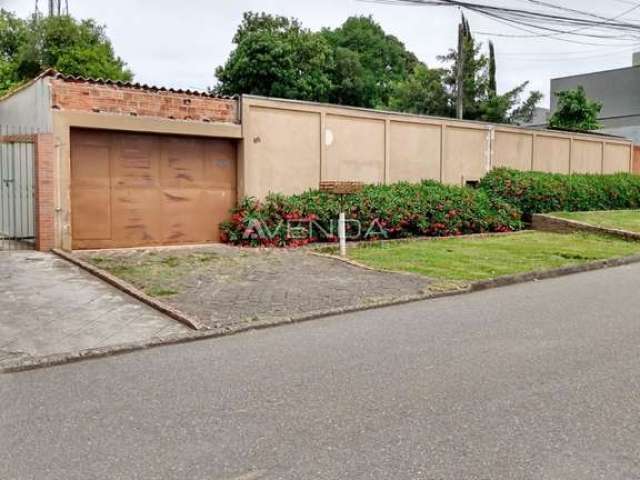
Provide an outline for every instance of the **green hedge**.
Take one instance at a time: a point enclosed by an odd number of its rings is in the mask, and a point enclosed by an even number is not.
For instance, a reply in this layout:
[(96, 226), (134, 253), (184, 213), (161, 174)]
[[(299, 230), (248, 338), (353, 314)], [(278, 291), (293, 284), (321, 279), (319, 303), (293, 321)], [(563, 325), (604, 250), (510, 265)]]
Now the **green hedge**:
[(559, 211), (579, 211), (633, 209), (640, 208), (640, 176), (627, 173), (608, 175), (600, 175), (578, 174), (568, 175), (537, 172), (524, 172), (502, 168), (492, 171), (481, 180), (480, 188), (492, 197), (505, 200), (522, 211), (524, 220), (530, 221), (532, 214)]
[(416, 184), (405, 183), (366, 186), (361, 193), (347, 195), (342, 198), (315, 190), (292, 196), (270, 194), (262, 203), (253, 198), (244, 198), (232, 212), (231, 220), (220, 225), (222, 240), (233, 244), (256, 246), (295, 246), (318, 241), (334, 241), (337, 234), (337, 218), (341, 210), (347, 212), (347, 219), (354, 220), (347, 225), (348, 235), (355, 239), (398, 238), (416, 236), (446, 236), (472, 233), (512, 231), (522, 228), (521, 211), (502, 200), (493, 198), (484, 191), (463, 187), (446, 186), (432, 180)]

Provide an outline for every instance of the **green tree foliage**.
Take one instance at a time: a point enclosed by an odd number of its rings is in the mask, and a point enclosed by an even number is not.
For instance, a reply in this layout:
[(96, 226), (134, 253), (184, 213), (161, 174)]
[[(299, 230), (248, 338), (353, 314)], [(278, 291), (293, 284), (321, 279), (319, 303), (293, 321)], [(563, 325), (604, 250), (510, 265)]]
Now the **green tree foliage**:
[(0, 92), (35, 76), (46, 68), (52, 67), (65, 74), (125, 81), (131, 80), (133, 76), (123, 60), (115, 55), (112, 44), (106, 35), (104, 27), (91, 20), (77, 20), (70, 16), (60, 16), (44, 17), (35, 13), (28, 19), (21, 19), (6, 10), (0, 10)]
[(488, 73), (489, 77), (488, 82), (488, 87), (490, 95), (497, 95), (496, 65), (494, 42), (488, 41), (489, 50), (489, 54)]
[(452, 109), (447, 92), (444, 86), (443, 79), (444, 72), (439, 69), (431, 69), (420, 63), (415, 66), (413, 71), (407, 78), (396, 83), (390, 95), (389, 108), (396, 111), (439, 116), (452, 116)]
[(328, 72), (332, 67), (333, 60), (331, 47), (323, 36), (302, 28), (297, 20), (279, 16), (247, 12), (233, 40), (235, 47), (225, 65), (217, 68), (216, 73), (219, 82), (215, 90), (223, 94), (245, 93), (305, 100), (328, 101), (331, 84)]
[[(481, 45), (476, 42), (471, 33), (467, 20), (463, 15), (462, 20), (464, 37), (463, 42), (463, 57), (459, 58), (458, 50), (450, 50), (448, 54), (439, 57), (440, 61), (449, 64), (444, 80), (450, 94), (452, 104), (455, 109), (457, 89), (461, 87), (463, 91), (464, 119), (479, 120), (483, 118), (483, 102), (487, 100), (489, 91), (488, 58), (481, 51)], [(462, 62), (463, 78), (462, 86), (458, 85), (458, 62)]]
[(25, 22), (6, 10), (0, 8), (0, 94), (19, 82), (19, 77), (16, 70), (15, 59), (21, 47), (27, 43), (27, 30)]
[(576, 89), (558, 92), (555, 94), (558, 98), (558, 102), (556, 110), (551, 117), (549, 121), (549, 126), (553, 128), (569, 130), (580, 130), (585, 131), (596, 130), (601, 127), (598, 117), (602, 107), (601, 103), (589, 99), (586, 95), (583, 87), (579, 85)]
[[(456, 105), (458, 54), (454, 49), (440, 59), (450, 65), (445, 69), (435, 69), (427, 67), (395, 37), (386, 33), (371, 17), (361, 16), (350, 17), (338, 28), (312, 32), (303, 28), (298, 20), (269, 14), (246, 12), (233, 40), (235, 47), (225, 64), (215, 69), (218, 82), (214, 90), (223, 94), (254, 94), (302, 100), (325, 101), (338, 104), (372, 108), (387, 108), (399, 111), (453, 117)], [(489, 57), (482, 53), (482, 46), (474, 40), (467, 19), (462, 18), (464, 48), (462, 89), (464, 93), (465, 119), (498, 122), (508, 122), (526, 117), (540, 99), (539, 92), (533, 92), (527, 101), (520, 105), (520, 96), (526, 87), (525, 83), (501, 95), (497, 94), (495, 52), (491, 43)]]
[(519, 125), (525, 124), (532, 121), (537, 104), (542, 100), (543, 94), (538, 91), (532, 91), (527, 99), (513, 110), (510, 115), (510, 122)]
[(217, 83), (215, 90), (224, 94), (236, 94), (245, 93), (305, 100), (328, 101), (333, 103), (372, 108), (386, 106), (395, 83), (406, 78), (418, 62), (414, 54), (408, 51), (398, 39), (386, 33), (371, 17), (351, 17), (339, 28), (312, 32), (303, 28), (298, 20), (261, 13), (246, 12), (233, 40), (235, 48), (225, 64), (216, 69)]
[[(464, 119), (479, 120), (500, 123), (509, 123), (525, 114), (529, 109), (533, 109), (542, 97), (539, 91), (531, 92), (527, 100), (521, 104), (519, 99), (527, 86), (528, 81), (503, 94), (497, 94), (495, 51), (492, 42), (489, 43), (489, 58), (482, 51), (482, 44), (475, 41), (466, 17), (462, 16), (462, 21), (464, 37), (463, 62), (463, 87)], [(452, 111), (455, 111), (457, 88), (457, 79), (459, 56), (457, 50), (450, 50), (448, 54), (438, 58), (449, 65), (444, 76), (444, 83), (448, 90)]]
[(330, 98), (331, 102), (371, 108), (385, 107), (396, 82), (406, 79), (412, 72), (418, 61), (415, 55), (411, 52), (394, 36), (386, 34), (380, 25), (374, 21), (372, 17), (357, 16), (348, 18), (338, 29), (324, 29), (321, 33), (331, 46), (335, 56), (334, 67), (331, 71), (332, 88)]
[(375, 90), (375, 84), (373, 87), (369, 82), (369, 77), (365, 68), (362, 64), (358, 53), (347, 48), (338, 47), (333, 51), (334, 59), (333, 65), (329, 73), (331, 84), (329, 100), (334, 103), (343, 105), (360, 106), (370, 105), (362, 98), (373, 97), (368, 91)]

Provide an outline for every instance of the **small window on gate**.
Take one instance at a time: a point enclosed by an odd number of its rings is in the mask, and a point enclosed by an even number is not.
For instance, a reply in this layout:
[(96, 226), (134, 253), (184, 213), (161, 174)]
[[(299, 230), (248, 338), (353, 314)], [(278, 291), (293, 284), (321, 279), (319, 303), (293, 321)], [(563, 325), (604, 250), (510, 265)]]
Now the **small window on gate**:
[(466, 186), (472, 188), (477, 188), (479, 185), (479, 181), (477, 180), (467, 180), (465, 183)]

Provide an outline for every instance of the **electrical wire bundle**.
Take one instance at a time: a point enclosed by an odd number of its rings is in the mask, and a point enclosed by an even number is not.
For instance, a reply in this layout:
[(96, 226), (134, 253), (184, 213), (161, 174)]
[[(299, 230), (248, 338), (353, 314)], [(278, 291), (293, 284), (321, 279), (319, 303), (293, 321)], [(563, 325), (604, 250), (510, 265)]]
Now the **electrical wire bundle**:
[[(637, 45), (640, 41), (640, 21), (624, 20), (623, 18), (632, 12), (640, 9), (640, 2), (621, 0), (616, 1), (632, 6), (612, 17), (608, 17), (597, 13), (568, 7), (558, 2), (552, 3), (540, 0), (519, 0), (498, 2), (494, 4), (481, 2), (452, 0), (364, 0), (376, 3), (439, 7), (453, 7), (475, 13), (510, 27), (523, 33), (507, 33), (475, 32), (488, 35), (519, 38), (535, 38), (546, 37), (577, 44), (610, 46)], [(530, 8), (517, 8), (512, 5), (517, 2), (528, 4)], [(593, 39), (600, 41), (594, 44)]]

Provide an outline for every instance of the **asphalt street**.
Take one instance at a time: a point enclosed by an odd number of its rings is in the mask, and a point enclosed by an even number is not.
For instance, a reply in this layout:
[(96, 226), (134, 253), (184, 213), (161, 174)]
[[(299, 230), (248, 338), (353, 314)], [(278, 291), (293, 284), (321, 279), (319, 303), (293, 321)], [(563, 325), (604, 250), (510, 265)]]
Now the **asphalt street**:
[(170, 479), (233, 480), (280, 479), (414, 479), (441, 480), (548, 479), (552, 480), (640, 479), (640, 265), (635, 265), (436, 300), (353, 314), (218, 339), (195, 342), (50, 368), (0, 376), (0, 479)]

